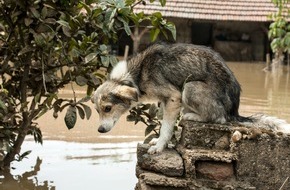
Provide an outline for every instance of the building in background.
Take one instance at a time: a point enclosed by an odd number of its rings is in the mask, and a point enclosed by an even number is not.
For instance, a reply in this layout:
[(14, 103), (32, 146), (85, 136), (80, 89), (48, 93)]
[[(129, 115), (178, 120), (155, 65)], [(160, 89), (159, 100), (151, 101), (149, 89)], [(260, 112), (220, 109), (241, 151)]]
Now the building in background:
[[(139, 12), (143, 11), (146, 14), (150, 14), (156, 12), (161, 12), (164, 17), (175, 23), (177, 32), (177, 42), (188, 43), (209, 46), (219, 52), (226, 61), (264, 61), (267, 53), (270, 53), (269, 42), (267, 36), (268, 28), (270, 21), (267, 16), (276, 10), (271, 0), (167, 0), (165, 7), (162, 7), (158, 1), (144, 5), (140, 4), (135, 7), (135, 11)], [(150, 43), (149, 34), (143, 36), (140, 45), (140, 49), (147, 46)], [(129, 40), (123, 40), (127, 42)]]

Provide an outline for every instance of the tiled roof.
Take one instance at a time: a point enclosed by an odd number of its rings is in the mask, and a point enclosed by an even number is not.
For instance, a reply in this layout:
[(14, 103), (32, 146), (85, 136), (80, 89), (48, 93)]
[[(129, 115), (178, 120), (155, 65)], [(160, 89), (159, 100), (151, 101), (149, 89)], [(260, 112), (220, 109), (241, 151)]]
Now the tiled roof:
[(167, 0), (165, 7), (162, 7), (157, 0), (153, 3), (149, 3), (148, 1), (146, 5), (139, 4), (135, 7), (135, 11), (139, 12), (143, 10), (145, 14), (150, 14), (156, 12), (161, 12), (164, 17), (172, 17), (183, 18), (207, 20), (213, 20), (236, 21), (260, 21), (265, 22), (270, 20), (266, 17), (271, 13), (277, 10), (271, 1), (272, 0)]

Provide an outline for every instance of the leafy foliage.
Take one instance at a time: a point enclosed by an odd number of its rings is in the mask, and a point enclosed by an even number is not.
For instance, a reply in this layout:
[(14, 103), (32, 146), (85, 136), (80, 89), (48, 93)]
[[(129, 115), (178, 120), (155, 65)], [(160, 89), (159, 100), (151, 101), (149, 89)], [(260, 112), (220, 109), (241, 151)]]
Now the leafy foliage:
[(127, 117), (127, 121), (133, 122), (136, 124), (140, 122), (144, 123), (147, 127), (145, 131), (145, 138), (146, 136), (144, 143), (148, 143), (153, 138), (158, 137), (159, 132), (161, 124), (160, 121), (161, 118), (162, 120), (162, 114), (160, 108), (156, 106), (156, 104), (152, 103), (154, 104), (140, 104), (134, 108), (129, 111), (129, 115)]
[[(127, 117), (127, 121), (132, 122), (136, 124), (140, 122), (144, 123), (147, 126), (145, 130), (145, 138), (144, 143), (147, 144), (154, 138), (158, 138), (161, 126), (161, 124), (160, 120), (162, 120), (163, 116), (163, 112), (158, 103), (158, 107), (155, 103), (149, 104), (143, 104), (141, 103), (129, 111), (129, 115)], [(171, 141), (175, 146), (178, 141), (180, 135), (175, 136), (177, 132), (178, 134), (178, 126), (180, 119), (180, 114), (179, 116), (174, 127), (174, 131), (175, 131), (172, 137)]]
[[(134, 7), (138, 4), (146, 2), (142, 0), (66, 0), (28, 0), (24, 1), (14, 0), (0, 0), (0, 60), (1, 64), (0, 73), (0, 167), (8, 167), (18, 154), (19, 161), (28, 154), (26, 153), (20, 155), (21, 146), (27, 133), (33, 135), (36, 142), (42, 143), (42, 133), (35, 121), (49, 110), (54, 109), (53, 117), (58, 117), (58, 113), (66, 109), (65, 123), (69, 129), (73, 128), (78, 116), (82, 119), (89, 119), (91, 115), (91, 109), (85, 104), (91, 94), (104, 80), (105, 74), (99, 69), (109, 68), (116, 64), (117, 60), (115, 56), (111, 55), (109, 45), (117, 42), (118, 38), (117, 32), (123, 30), (130, 36), (132, 26), (140, 26), (144, 24), (154, 32), (153, 41), (160, 31), (166, 36), (170, 34), (175, 35), (175, 29), (173, 24), (164, 20), (159, 12), (149, 15), (134, 12)], [(75, 96), (71, 99), (62, 98), (58, 96), (58, 90), (70, 84), (74, 95), (73, 84), (87, 87), (87, 97), (78, 101)], [(160, 0), (161, 5), (165, 5), (165, 0)]]
[(290, 13), (288, 6), (289, 7), (290, 6), (289, 2), (290, 2), (289, 0), (272, 0), (272, 1), (278, 9), (279, 10), (275, 13), (271, 14), (270, 17), (273, 21), (270, 25), (269, 27), (269, 31), (268, 35), (271, 40), (271, 47), (274, 52), (286, 52), (290, 53), (290, 25), (288, 21), (290, 17), (289, 13)]

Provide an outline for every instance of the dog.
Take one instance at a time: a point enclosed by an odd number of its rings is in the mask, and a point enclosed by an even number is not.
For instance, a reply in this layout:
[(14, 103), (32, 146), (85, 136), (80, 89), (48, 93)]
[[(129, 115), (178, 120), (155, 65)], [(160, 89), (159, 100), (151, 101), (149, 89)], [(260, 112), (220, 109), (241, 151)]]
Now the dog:
[(285, 121), (275, 118), (262, 115), (247, 117), (240, 116), (238, 110), (239, 110), (241, 87), (234, 75), (220, 55), (211, 49), (206, 47), (189, 44), (172, 44), (158, 43), (150, 46), (142, 52), (131, 58), (127, 61), (121, 61), (114, 67), (107, 81), (97, 88), (92, 97), (96, 109), (99, 114), (100, 121), (99, 132), (104, 133), (111, 130), (121, 115), (141, 102), (152, 100), (160, 101), (163, 112), (163, 119), (161, 123), (160, 136), (150, 142), (151, 146), (148, 151), (149, 154), (159, 153), (166, 147), (172, 136), (177, 117), (182, 113), (182, 119), (208, 123), (215, 123), (224, 124), (228, 122), (255, 123), (258, 125), (266, 126), (273, 130), (289, 132), (290, 127)]

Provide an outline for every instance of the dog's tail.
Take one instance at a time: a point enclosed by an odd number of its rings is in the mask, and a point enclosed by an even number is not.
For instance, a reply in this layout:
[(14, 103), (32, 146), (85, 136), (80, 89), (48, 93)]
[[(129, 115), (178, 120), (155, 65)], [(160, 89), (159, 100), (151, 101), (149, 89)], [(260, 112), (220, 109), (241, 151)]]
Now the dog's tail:
[(277, 118), (278, 117), (269, 116), (262, 114), (256, 114), (249, 117), (247, 117), (239, 116), (237, 119), (240, 124), (250, 127), (254, 127), (261, 128), (275, 132), (289, 133), (290, 135), (290, 124), (285, 121), (285, 120)]

